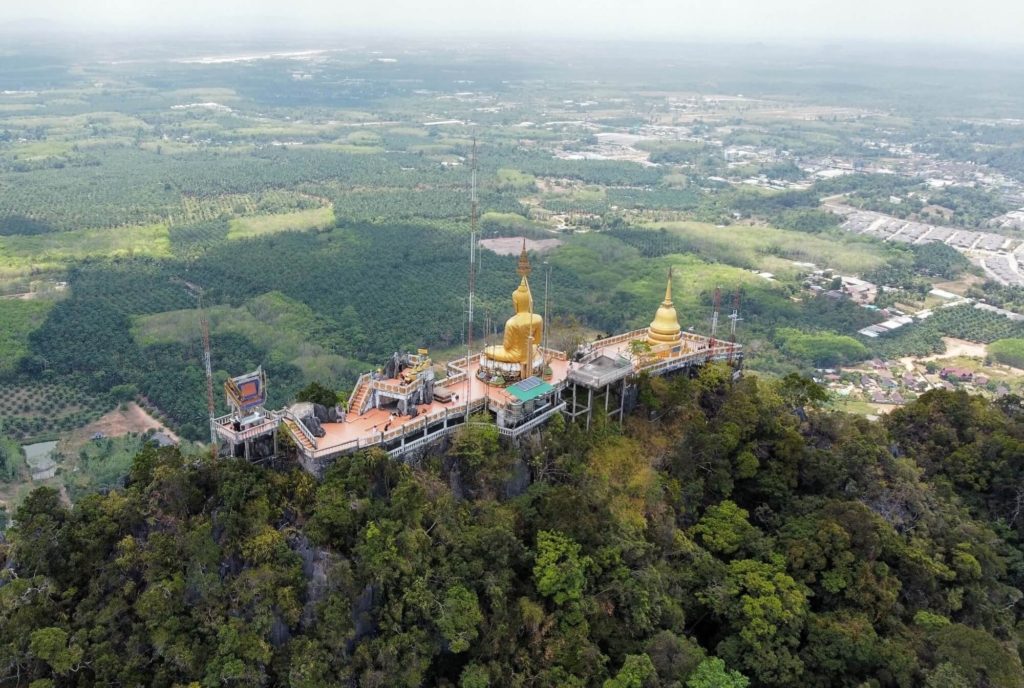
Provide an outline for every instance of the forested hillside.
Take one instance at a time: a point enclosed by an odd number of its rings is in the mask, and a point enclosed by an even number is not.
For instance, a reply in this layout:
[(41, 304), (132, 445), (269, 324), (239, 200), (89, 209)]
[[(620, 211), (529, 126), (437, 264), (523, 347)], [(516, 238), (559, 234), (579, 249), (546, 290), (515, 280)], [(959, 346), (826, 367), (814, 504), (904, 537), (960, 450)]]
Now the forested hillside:
[(623, 427), (599, 427), (590, 434), (557, 421), (521, 451), (500, 447), (495, 430), (478, 426), (457, 437), (446, 452), (411, 467), (374, 452), (341, 459), (319, 484), (297, 468), (268, 468), (181, 456), (176, 449), (146, 449), (136, 459), (124, 489), (85, 497), (69, 510), (52, 489), (40, 488), (20, 506), (0, 558), (0, 685), (38, 688), (105, 685), (204, 686), (602, 686), (606, 688), (708, 686), (1022, 686), (1020, 607), (1024, 578), (1020, 505), (1024, 497), (1024, 407), (1016, 396), (994, 403), (959, 392), (933, 391), (876, 423), (819, 408), (823, 391), (797, 376), (772, 381), (750, 375), (733, 384), (726, 370), (711, 365), (697, 379), (643, 380), (640, 409)]

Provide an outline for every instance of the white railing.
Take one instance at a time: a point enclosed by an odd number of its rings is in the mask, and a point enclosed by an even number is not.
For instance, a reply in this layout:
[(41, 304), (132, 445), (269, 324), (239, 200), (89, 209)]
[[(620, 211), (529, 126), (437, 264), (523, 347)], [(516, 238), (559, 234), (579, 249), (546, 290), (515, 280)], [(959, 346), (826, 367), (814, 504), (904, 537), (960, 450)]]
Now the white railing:
[(554, 360), (567, 360), (568, 356), (565, 352), (560, 351), (541, 346), (537, 348), (541, 354)]
[(605, 348), (614, 344), (637, 339), (641, 339), (646, 340), (648, 332), (647, 327), (596, 341), (589, 345), (596, 349), (601, 348)]
[[(354, 403), (362, 386), (369, 383), (371, 377), (371, 373), (363, 373), (357, 380), (353, 389), (352, 393), (349, 398), (350, 402)], [(350, 408), (348, 410), (357, 415), (361, 414), (362, 408)], [(359, 403), (361, 407), (366, 402), (366, 396)]]
[(233, 415), (227, 415), (214, 419), (214, 427), (217, 433), (226, 441), (236, 444), (272, 432), (280, 421), (280, 414), (269, 410), (261, 423), (239, 430), (234, 430), (233, 425), (235, 419)]
[[(463, 418), (466, 413), (466, 407), (463, 403), (451, 408), (446, 408), (419, 417), (397, 428), (386, 433), (378, 432), (355, 438), (339, 445), (317, 447), (313, 452), (300, 448), (304, 455), (311, 459), (320, 459), (339, 455), (397, 440), (407, 436), (422, 432), (432, 424), (449, 420)], [(485, 405), (485, 399), (481, 398), (471, 402), (469, 409), (470, 415), (483, 409)], [(435, 437), (440, 430), (427, 436)]]
[(376, 390), (398, 395), (407, 396), (413, 392), (421, 384), (418, 380), (410, 383), (400, 384), (378, 380), (371, 381), (371, 388)]
[(293, 422), (293, 424), (299, 428), (299, 430), (310, 443), (314, 450), (317, 446), (317, 439), (301, 420), (290, 411), (283, 411), (283, 417)]
[(511, 437), (516, 437), (537, 427), (545, 422), (556, 413), (562, 412), (566, 407), (566, 403), (562, 402), (525, 423), (511, 428), (499, 428), (499, 433), (504, 436)]

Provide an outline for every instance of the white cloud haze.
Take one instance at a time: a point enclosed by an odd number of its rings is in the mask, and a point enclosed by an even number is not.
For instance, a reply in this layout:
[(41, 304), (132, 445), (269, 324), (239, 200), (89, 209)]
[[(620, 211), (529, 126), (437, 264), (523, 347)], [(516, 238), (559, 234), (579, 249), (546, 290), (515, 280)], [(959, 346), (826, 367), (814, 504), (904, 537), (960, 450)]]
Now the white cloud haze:
[(395, 34), (498, 34), (531, 37), (544, 36), (760, 40), (774, 42), (789, 40), (850, 40), (918, 43), (1016, 44), (1024, 23), (1024, 2), (1009, 0), (703, 0), (446, 0), (431, 2), (419, 0), (117, 0), (0, 0), (0, 26), (38, 29), (47, 25), (86, 32), (154, 31), (159, 32), (201, 31), (205, 33), (288, 32)]

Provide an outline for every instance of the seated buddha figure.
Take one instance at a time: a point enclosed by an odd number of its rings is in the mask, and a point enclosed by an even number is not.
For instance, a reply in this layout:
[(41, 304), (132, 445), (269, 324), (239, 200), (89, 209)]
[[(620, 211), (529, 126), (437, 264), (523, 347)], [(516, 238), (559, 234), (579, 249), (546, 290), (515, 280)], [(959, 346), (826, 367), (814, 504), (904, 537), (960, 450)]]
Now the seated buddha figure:
[(527, 279), (524, 275), (519, 286), (513, 293), (512, 298), (516, 313), (506, 321), (502, 345), (485, 347), (484, 356), (497, 362), (524, 364), (528, 362), (531, 334), (534, 357), (542, 339), (543, 319), (540, 315), (533, 313), (532, 297)]

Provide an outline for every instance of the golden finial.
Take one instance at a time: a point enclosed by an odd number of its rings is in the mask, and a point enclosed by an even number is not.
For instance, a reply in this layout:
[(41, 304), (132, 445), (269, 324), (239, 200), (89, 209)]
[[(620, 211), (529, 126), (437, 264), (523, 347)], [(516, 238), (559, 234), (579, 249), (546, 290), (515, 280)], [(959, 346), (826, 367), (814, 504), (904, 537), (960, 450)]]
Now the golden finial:
[(665, 298), (662, 305), (672, 305), (672, 284), (673, 270), (671, 265), (668, 270), (668, 277), (666, 289)]
[(524, 278), (528, 277), (532, 269), (529, 262), (526, 249), (526, 240), (524, 236), (522, 248), (518, 263), (517, 273)]

